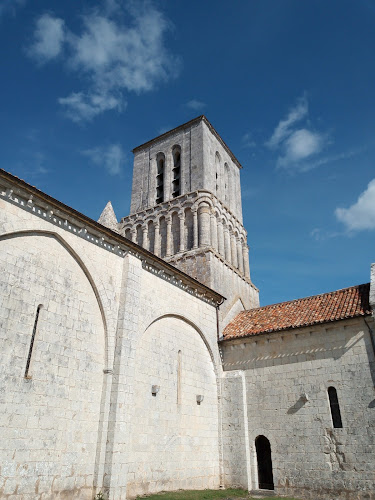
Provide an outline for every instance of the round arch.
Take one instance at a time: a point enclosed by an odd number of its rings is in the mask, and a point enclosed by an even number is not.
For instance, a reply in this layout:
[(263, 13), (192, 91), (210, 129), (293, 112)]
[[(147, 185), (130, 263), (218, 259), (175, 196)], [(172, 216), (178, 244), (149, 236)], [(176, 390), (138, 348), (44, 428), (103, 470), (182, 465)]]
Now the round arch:
[(217, 371), (215, 359), (211, 348), (204, 334), (200, 328), (191, 320), (182, 315), (174, 313), (166, 313), (160, 316), (159, 316), (151, 321), (147, 326), (139, 337), (137, 342), (145, 335), (147, 331), (152, 325), (161, 320), (165, 318), (174, 318), (179, 319), (188, 324), (199, 334), (205, 345), (209, 353), (213, 366), (216, 378), (217, 378)]
[(105, 345), (104, 364), (106, 370), (108, 367), (109, 361), (108, 338), (108, 330), (107, 321), (99, 288), (103, 294), (104, 288), (101, 283), (97, 286), (89, 271), (77, 253), (65, 240), (61, 235), (53, 231), (38, 230), (32, 229), (33, 230), (16, 231), (0, 235), (0, 242), (4, 240), (20, 237), (41, 236), (49, 238), (54, 238), (71, 256), (79, 266), (85, 275), (93, 291), (98, 304), (102, 319), (105, 338)]

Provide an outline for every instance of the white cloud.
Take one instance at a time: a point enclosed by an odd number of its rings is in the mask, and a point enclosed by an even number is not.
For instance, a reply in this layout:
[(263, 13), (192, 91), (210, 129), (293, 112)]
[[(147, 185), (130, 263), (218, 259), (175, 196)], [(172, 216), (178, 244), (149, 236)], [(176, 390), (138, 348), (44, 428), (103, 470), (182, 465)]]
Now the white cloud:
[(187, 107), (195, 111), (198, 111), (204, 108), (206, 105), (205, 103), (196, 99), (189, 100), (186, 104)]
[(299, 170), (304, 170), (304, 166), (300, 162), (320, 152), (323, 148), (325, 144), (325, 136), (317, 132), (312, 132), (306, 129), (299, 129), (292, 133), (284, 143), (284, 155), (278, 158), (277, 167), (294, 168), (297, 163)]
[(375, 229), (375, 178), (368, 185), (366, 190), (362, 193), (360, 195), (356, 203), (355, 203), (348, 208), (336, 208), (335, 213), (337, 219), (343, 223), (349, 231), (370, 230)]
[(29, 55), (40, 63), (45, 63), (59, 56), (62, 50), (65, 38), (64, 23), (62, 19), (50, 16), (49, 14), (44, 14), (37, 20), (34, 35), (34, 40), (28, 51)]
[(92, 119), (97, 115), (105, 111), (112, 110), (122, 111), (126, 106), (126, 104), (121, 96), (117, 96), (114, 94), (97, 93), (91, 94), (85, 94), (81, 92), (71, 94), (65, 98), (59, 98), (58, 101), (61, 105), (65, 106), (66, 114), (71, 119), (76, 122), (88, 121)]
[(360, 153), (364, 148), (348, 151), (335, 155), (331, 155), (322, 157), (315, 160), (306, 162), (298, 166), (299, 170), (304, 172), (326, 164), (336, 162), (340, 160), (345, 160), (354, 156)]
[[(65, 64), (71, 71), (75, 72), (87, 82), (87, 88), (73, 92), (67, 96), (59, 98), (59, 102), (64, 108), (68, 116), (75, 121), (89, 120), (101, 113), (108, 110), (122, 111), (125, 107), (126, 101), (124, 94), (130, 92), (139, 93), (153, 90), (157, 84), (177, 76), (179, 72), (179, 61), (167, 51), (165, 44), (165, 35), (170, 27), (168, 20), (149, 2), (139, 2), (134, 7), (130, 1), (125, 12), (117, 0), (107, 0), (100, 5), (102, 6), (81, 17), (83, 21), (82, 29), (77, 33), (66, 30), (65, 43)], [(44, 52), (46, 60), (57, 56), (60, 52), (56, 44), (50, 53)], [(44, 46), (42, 41), (36, 45), (37, 51), (43, 55)], [(43, 40), (37, 29), (35, 36), (37, 41)]]
[[(319, 158), (314, 161), (314, 157), (323, 151), (328, 143), (328, 135), (324, 133), (307, 128), (308, 118), (308, 102), (305, 95), (298, 99), (296, 105), (291, 109), (286, 117), (280, 121), (269, 140), (265, 144), (269, 149), (276, 150), (279, 154), (275, 165), (279, 168), (283, 168), (291, 172), (305, 172), (321, 164), (328, 163), (328, 159)], [(305, 123), (300, 124), (301, 120)]]
[(117, 175), (121, 173), (123, 164), (125, 159), (125, 155), (120, 144), (113, 144), (106, 147), (98, 147), (82, 151), (82, 154), (89, 157), (93, 163), (100, 166), (104, 166), (110, 175)]
[(292, 126), (307, 116), (308, 112), (308, 103), (305, 95), (298, 99), (296, 105), (289, 111), (288, 115), (285, 119), (281, 120), (275, 129), (270, 139), (266, 142), (266, 146), (272, 149), (278, 147), (281, 142), (289, 135), (292, 133)]

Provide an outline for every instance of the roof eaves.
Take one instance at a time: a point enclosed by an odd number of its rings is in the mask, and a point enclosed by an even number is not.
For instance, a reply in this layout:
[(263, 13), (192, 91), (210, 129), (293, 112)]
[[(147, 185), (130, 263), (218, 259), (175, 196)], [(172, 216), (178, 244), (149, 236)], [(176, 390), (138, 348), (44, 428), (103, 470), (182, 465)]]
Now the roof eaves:
[(128, 239), (76, 210), (60, 201), (54, 198), (35, 187), (27, 183), (27, 182), (0, 168), (0, 175), (16, 184), (19, 184), (21, 188), (39, 197), (44, 201), (60, 209), (71, 213), (76, 219), (80, 220), (85, 224), (108, 235), (113, 239), (126, 245), (139, 253), (149, 260), (157, 263), (159, 267), (163, 267), (168, 269), (172, 272), (182, 277), (192, 285), (205, 291), (217, 302), (221, 303), (227, 298), (203, 284), (154, 254)]
[(360, 312), (353, 315), (325, 320), (317, 320), (313, 322), (299, 325), (288, 325), (284, 327), (272, 329), (261, 331), (254, 333), (246, 333), (237, 335), (233, 335), (219, 339), (219, 342), (234, 340), (244, 338), (249, 338), (272, 333), (284, 332), (287, 330), (294, 330), (304, 328), (331, 323), (337, 321), (341, 321), (349, 319), (354, 319), (360, 317), (369, 316), (373, 313), (370, 310), (365, 312)]

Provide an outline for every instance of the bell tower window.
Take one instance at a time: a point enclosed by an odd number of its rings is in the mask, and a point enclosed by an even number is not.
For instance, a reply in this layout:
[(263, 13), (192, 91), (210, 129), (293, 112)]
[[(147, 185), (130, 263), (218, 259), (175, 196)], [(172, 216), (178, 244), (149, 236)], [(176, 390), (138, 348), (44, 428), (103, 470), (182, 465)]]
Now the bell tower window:
[(157, 165), (156, 188), (156, 204), (162, 203), (164, 200), (164, 179), (165, 161), (165, 157), (163, 153), (159, 153), (157, 156)]
[(173, 178), (172, 185), (172, 197), (174, 198), (180, 195), (181, 193), (180, 185), (181, 163), (181, 152), (179, 147), (175, 147), (173, 151), (173, 165), (172, 174)]

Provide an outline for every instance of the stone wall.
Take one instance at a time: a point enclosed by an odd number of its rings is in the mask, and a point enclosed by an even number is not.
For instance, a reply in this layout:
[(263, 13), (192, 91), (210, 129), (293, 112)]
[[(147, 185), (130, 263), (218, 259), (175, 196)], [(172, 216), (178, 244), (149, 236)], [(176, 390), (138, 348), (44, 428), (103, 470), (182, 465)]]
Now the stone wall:
[[(103, 370), (112, 365), (114, 329), (117, 317), (119, 280), (117, 274), (121, 267), (122, 259), (48, 222), (43, 215), (39, 216), (3, 199), (0, 203), (0, 212), (1, 320), (0, 333), (2, 337), (1, 391), (3, 408), (1, 412), (1, 434), (5, 441), (1, 454), (2, 471), (1, 498), (92, 498), (93, 487), (97, 480), (98, 471), (103, 464), (102, 444), (98, 438), (99, 427), (104, 425), (108, 408), (102, 398)], [(37, 322), (30, 366), (26, 378), (25, 373), (38, 305), (42, 305)]]
[[(375, 419), (374, 380), (375, 374), (374, 353), (368, 328), (363, 319), (359, 318), (316, 327), (259, 336), (252, 338), (222, 343), (224, 369), (228, 375), (233, 370), (242, 370), (246, 385), (248, 431), (248, 443), (250, 454), (251, 476), (248, 481), (254, 489), (258, 487), (255, 441), (258, 435), (264, 435), (270, 442), (271, 446), (275, 487), (278, 493), (304, 498), (321, 498), (366, 499), (375, 491), (375, 461), (374, 454), (375, 434)], [(343, 428), (333, 428), (327, 389), (331, 386), (336, 388), (342, 416)], [(224, 463), (233, 460), (233, 452), (227, 447), (224, 451)], [(234, 404), (238, 405), (238, 389), (234, 397)], [(367, 318), (370, 327), (374, 330), (374, 321)], [(239, 429), (233, 431), (238, 442)], [(234, 462), (228, 466), (230, 471), (236, 466)]]
[(240, 170), (237, 164), (233, 161), (233, 157), (229, 152), (227, 148), (223, 146), (212, 132), (208, 124), (203, 121), (203, 156), (205, 177), (204, 184), (201, 189), (207, 189), (217, 196), (223, 203), (239, 220), (242, 224), (242, 208), (241, 195)]
[[(167, 490), (213, 488), (219, 488), (218, 405), (217, 384), (213, 361), (203, 340), (195, 328), (179, 317), (171, 316), (156, 320), (144, 333), (139, 341), (137, 348), (134, 390), (131, 449), (131, 458), (128, 475), (128, 498), (141, 494)], [(157, 394), (152, 395), (152, 388), (155, 384), (158, 388)], [(203, 396), (203, 400), (199, 405), (196, 401), (198, 396)]]
[(226, 299), (220, 308), (220, 334), (230, 320), (241, 311), (259, 306), (259, 293), (256, 287), (251, 283), (250, 279), (245, 277), (226, 261), (216, 252), (209, 248), (190, 252), (170, 258), (168, 261), (189, 275), (194, 277), (211, 288), (222, 294)]
[(224, 206), (218, 198), (207, 191), (199, 191), (180, 196), (173, 200), (124, 218), (119, 225), (119, 230), (123, 235), (159, 256), (207, 286), (215, 290), (227, 298), (220, 310), (221, 325), (222, 329), (239, 311), (259, 306), (259, 292), (250, 280), (249, 252), (246, 240), (246, 232), (239, 220)]
[(243, 373), (235, 370), (230, 372), (225, 372), (222, 381), (222, 430), (223, 452), (224, 483), (225, 487), (240, 487), (246, 489), (250, 489), (248, 479), (248, 469), (250, 465), (248, 442), (245, 436), (246, 428), (246, 421), (247, 409), (244, 398), (245, 396), (244, 392)]
[(180, 195), (199, 190), (205, 190), (209, 191), (219, 198), (228, 210), (242, 223), (242, 213), (239, 165), (228, 148), (219, 137), (207, 120), (203, 118), (184, 125), (165, 134), (134, 150), (134, 161), (131, 208), (129, 213), (133, 214), (157, 205), (157, 190), (158, 158), (162, 157), (164, 161), (163, 184), (163, 201), (166, 202), (173, 199), (172, 189), (174, 160), (173, 155), (174, 148), (178, 147), (181, 153), (181, 172)]
[[(220, 361), (217, 343), (216, 312), (213, 306), (200, 300), (162, 279), (155, 277), (152, 272), (143, 272), (140, 287), (142, 310), (135, 347), (134, 380), (132, 407), (130, 452), (128, 462), (129, 480), (129, 499), (141, 493), (194, 487), (198, 489), (220, 486), (220, 479), (218, 401), (219, 389)], [(180, 386), (178, 390), (178, 351), (180, 351)], [(156, 396), (152, 395), (152, 385), (158, 385), (160, 389)], [(203, 395), (204, 399), (199, 406), (196, 400), (197, 395)]]
[(134, 155), (134, 161), (132, 191), (130, 214), (133, 214), (145, 209), (152, 207), (156, 204), (157, 170), (157, 157), (161, 152), (164, 156), (165, 160), (164, 173), (164, 188), (163, 195), (164, 201), (172, 200), (173, 154), (173, 148), (178, 145), (181, 149), (181, 195), (203, 187), (203, 171), (202, 124), (198, 122), (188, 128), (181, 128), (172, 133), (160, 137), (160, 139), (147, 145), (143, 148), (135, 150)]
[[(193, 288), (161, 260), (155, 268), (155, 256), (148, 260), (118, 236), (84, 224), (77, 213), (71, 213), (62, 205), (53, 205), (18, 188), (12, 188), (0, 182), (0, 318), (3, 353), (1, 372), (2, 410), (0, 420), (3, 443), (0, 454), (2, 473), (0, 484), (0, 498), (16, 500), (90, 499), (97, 490), (108, 492), (110, 500), (123, 500), (142, 490), (140, 484), (144, 482), (154, 491), (165, 488), (165, 477), (171, 478), (179, 470), (174, 486), (185, 487), (191, 480), (197, 488), (220, 485), (218, 400), (220, 363), (217, 345), (216, 310), (209, 292), (197, 283)], [(173, 460), (169, 461), (162, 474), (158, 473), (161, 447), (165, 445), (165, 456), (182, 450), (186, 460), (191, 459), (191, 466), (182, 473)], [(177, 349), (182, 351), (181, 412), (177, 411), (175, 379), (171, 373)], [(25, 373), (37, 311), (40, 306), (28, 377)], [(159, 398), (152, 397), (149, 383), (155, 377), (161, 388)], [(167, 426), (166, 410), (174, 403), (173, 424)], [(146, 437), (150, 449), (146, 452), (135, 445)], [(140, 428), (138, 424), (143, 419), (151, 419), (149, 429)], [(141, 405), (151, 397), (156, 410)], [(149, 381), (143, 378), (142, 366), (149, 368)], [(196, 395), (204, 395), (204, 400), (197, 406)], [(177, 448), (174, 436), (183, 435)]]

